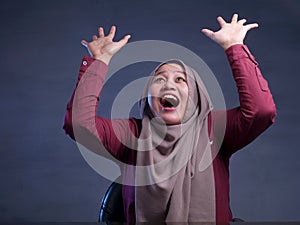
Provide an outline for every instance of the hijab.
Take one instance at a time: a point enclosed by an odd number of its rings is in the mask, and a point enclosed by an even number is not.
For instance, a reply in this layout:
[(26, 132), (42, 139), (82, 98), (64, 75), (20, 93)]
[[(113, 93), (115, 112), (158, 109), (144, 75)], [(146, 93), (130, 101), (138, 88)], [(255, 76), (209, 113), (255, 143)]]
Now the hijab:
[[(212, 104), (204, 84), (195, 70), (186, 65), (180, 60), (174, 59), (160, 64), (152, 73), (145, 88), (143, 97), (140, 102), (140, 111), (142, 115), (142, 129), (137, 145), (136, 168), (135, 177), (136, 187), (135, 191), (136, 213), (136, 222), (160, 222), (164, 221), (177, 222), (188, 222), (215, 221), (215, 189), (211, 150), (211, 144), (208, 126), (210, 116), (212, 108)], [(186, 74), (189, 93), (187, 106), (183, 120), (180, 124), (172, 125), (164, 124), (152, 115), (147, 98), (148, 92), (155, 72), (158, 68), (167, 63), (175, 63), (181, 65)]]

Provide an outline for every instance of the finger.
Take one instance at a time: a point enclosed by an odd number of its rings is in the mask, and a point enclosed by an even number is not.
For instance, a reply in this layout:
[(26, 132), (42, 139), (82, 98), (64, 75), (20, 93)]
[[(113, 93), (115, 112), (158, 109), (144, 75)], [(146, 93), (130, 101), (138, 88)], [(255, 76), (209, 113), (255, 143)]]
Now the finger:
[(103, 27), (99, 27), (98, 30), (99, 36), (100, 38), (104, 37), (104, 31)]
[(235, 13), (232, 17), (231, 23), (236, 23), (238, 19), (238, 14)]
[(242, 25), (245, 23), (246, 23), (247, 20), (246, 19), (242, 19), (237, 22)]
[(116, 30), (116, 26), (112, 26), (111, 28), (108, 36), (112, 39), (114, 38)]
[(260, 26), (256, 23), (252, 23), (252, 24), (245, 25), (245, 27), (248, 31), (254, 28), (256, 28)]
[(127, 35), (122, 38), (124, 39), (122, 39), (117, 43), (120, 43), (122, 46), (126, 44), (131, 37), (131, 35)]
[(226, 21), (220, 16), (218, 16), (217, 19), (218, 22), (221, 27), (224, 27), (222, 26), (226, 24)]
[(202, 29), (202, 33), (204, 33), (207, 37), (211, 38), (213, 36), (214, 32), (208, 29)]
[(95, 35), (92, 36), (92, 37), (94, 41), (98, 39), (99, 38)]
[(81, 44), (86, 47), (87, 47), (88, 43), (86, 40), (81, 40)]

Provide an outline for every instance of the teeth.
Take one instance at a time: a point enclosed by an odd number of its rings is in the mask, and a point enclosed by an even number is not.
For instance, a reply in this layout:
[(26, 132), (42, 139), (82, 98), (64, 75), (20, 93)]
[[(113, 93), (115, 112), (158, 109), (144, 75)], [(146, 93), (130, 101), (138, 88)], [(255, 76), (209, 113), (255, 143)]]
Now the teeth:
[(178, 99), (174, 96), (169, 94), (165, 95), (163, 97), (165, 100), (167, 98), (176, 100)]
[(179, 101), (177, 97), (171, 94), (165, 94), (167, 95), (163, 95), (161, 98), (161, 104), (165, 107), (177, 107), (179, 103)]

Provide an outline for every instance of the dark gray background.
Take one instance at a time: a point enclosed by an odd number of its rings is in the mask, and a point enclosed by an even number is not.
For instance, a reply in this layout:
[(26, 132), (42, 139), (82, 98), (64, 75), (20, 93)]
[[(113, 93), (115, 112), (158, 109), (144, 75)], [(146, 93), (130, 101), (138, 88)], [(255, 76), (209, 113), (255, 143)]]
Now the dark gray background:
[[(67, 1), (10, 0), (1, 3), (0, 16), (1, 69), (0, 84), (1, 109), (0, 162), (0, 221), (97, 221), (100, 199), (110, 182), (97, 174), (83, 159), (75, 144), (62, 130), (65, 107), (77, 79), (77, 74), (81, 59), (88, 52), (79, 44), (82, 38), (88, 39), (97, 32), (97, 27), (101, 25), (107, 29), (113, 24), (117, 25), (117, 39), (128, 33), (132, 35), (131, 41), (155, 39), (173, 42), (188, 48), (200, 56), (210, 67), (219, 81), (224, 93), (228, 108), (238, 105), (235, 87), (225, 55), (222, 49), (199, 32), (204, 27), (218, 29), (216, 18), (219, 14), (228, 20), (236, 11), (250, 22), (259, 22), (260, 28), (250, 32), (245, 41), (260, 64), (260, 68), (268, 81), (276, 102), (278, 115), (275, 124), (256, 140), (244, 149), (233, 156), (231, 163), (231, 202), (233, 214), (248, 221), (299, 221), (300, 189), (299, 173), (300, 168), (298, 140), (299, 136), (299, 79), (300, 2), (296, 0), (206, 1), (131, 1), (71, 0)], [(109, 107), (109, 98), (104, 95), (102, 103), (104, 109)], [(116, 82), (115, 88), (106, 88), (110, 91), (117, 90), (120, 83)], [(146, 66), (139, 73), (150, 73)]]

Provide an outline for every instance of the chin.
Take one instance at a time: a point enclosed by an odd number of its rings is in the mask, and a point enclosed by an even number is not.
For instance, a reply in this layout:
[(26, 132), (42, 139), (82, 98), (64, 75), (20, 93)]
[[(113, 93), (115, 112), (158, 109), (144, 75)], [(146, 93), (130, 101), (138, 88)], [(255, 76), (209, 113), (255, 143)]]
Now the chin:
[(164, 122), (168, 125), (176, 125), (181, 123), (181, 119), (177, 117), (171, 118), (173, 117), (167, 116), (169, 117), (163, 117), (165, 116), (161, 117)]

